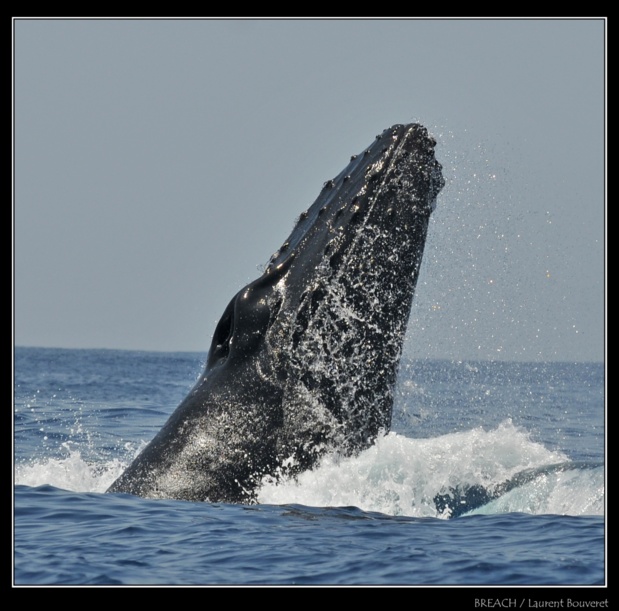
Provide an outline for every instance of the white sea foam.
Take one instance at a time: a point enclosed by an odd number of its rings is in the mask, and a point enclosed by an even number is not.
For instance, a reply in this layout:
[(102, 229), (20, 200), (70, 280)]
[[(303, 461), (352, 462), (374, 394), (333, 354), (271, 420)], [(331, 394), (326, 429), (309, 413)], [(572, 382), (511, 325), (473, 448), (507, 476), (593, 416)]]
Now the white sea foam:
[[(105, 492), (110, 485), (121, 475), (128, 465), (128, 461), (122, 461), (116, 458), (105, 461), (92, 462), (84, 459), (80, 450), (75, 448), (75, 444), (65, 443), (63, 447), (67, 456), (56, 458), (50, 457), (15, 465), (15, 484), (35, 487), (47, 484), (63, 489), (78, 492)], [(146, 444), (142, 444), (138, 449), (134, 450), (134, 457)]]
[[(531, 440), (527, 432), (506, 421), (493, 430), (475, 429), (428, 439), (412, 439), (392, 432), (380, 438), (374, 446), (352, 458), (327, 456), (316, 469), (301, 474), (297, 479), (277, 482), (267, 480), (258, 492), (260, 503), (279, 504), (296, 503), (313, 506), (355, 506), (367, 511), (375, 511), (393, 515), (425, 517), (449, 517), (449, 512), (439, 514), (434, 497), (452, 488), (479, 484), (490, 489), (508, 480), (521, 471), (567, 461), (563, 453), (551, 451)], [(598, 514), (603, 512), (603, 476), (588, 471), (569, 471), (539, 477), (555, 483), (544, 488), (538, 478), (491, 503), (492, 510), (485, 512), (519, 511), (533, 513)], [(575, 493), (574, 486), (585, 486)]]

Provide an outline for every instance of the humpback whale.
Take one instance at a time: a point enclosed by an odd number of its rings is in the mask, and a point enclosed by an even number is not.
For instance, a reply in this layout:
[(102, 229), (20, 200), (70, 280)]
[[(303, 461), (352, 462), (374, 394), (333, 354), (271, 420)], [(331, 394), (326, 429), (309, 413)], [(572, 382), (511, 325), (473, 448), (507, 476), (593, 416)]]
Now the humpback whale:
[(434, 156), (435, 141), (420, 124), (394, 125), (383, 132), (336, 177), (326, 182), (314, 204), (301, 214), (288, 239), (270, 259), (261, 277), (240, 290), (231, 300), (216, 327), (203, 374), (160, 431), (108, 490), (146, 497), (234, 503), (255, 503), (256, 491), (265, 476), (294, 475), (313, 467), (326, 452), (336, 451), (348, 456), (369, 447), (380, 433), (389, 431), (397, 370), (432, 211), (443, 185), (442, 168)]

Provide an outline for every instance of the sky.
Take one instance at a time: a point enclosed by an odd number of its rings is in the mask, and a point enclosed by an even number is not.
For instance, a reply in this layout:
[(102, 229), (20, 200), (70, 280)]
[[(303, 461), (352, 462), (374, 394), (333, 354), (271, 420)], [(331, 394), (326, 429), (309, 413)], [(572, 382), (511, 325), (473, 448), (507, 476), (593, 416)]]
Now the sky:
[(446, 181), (433, 214), (404, 350), (411, 358), (475, 359), (537, 361), (603, 361), (605, 354), (605, 90), (606, 22), (601, 19), (263, 19), (19, 19), (14, 20), (13, 324), (15, 345), (26, 346), (207, 352), (218, 319), (235, 292), (259, 276), (264, 265), (288, 236), (297, 216), (315, 200), (324, 182), (336, 175), (385, 128), (397, 123), (422, 122), (437, 140), (436, 153)]

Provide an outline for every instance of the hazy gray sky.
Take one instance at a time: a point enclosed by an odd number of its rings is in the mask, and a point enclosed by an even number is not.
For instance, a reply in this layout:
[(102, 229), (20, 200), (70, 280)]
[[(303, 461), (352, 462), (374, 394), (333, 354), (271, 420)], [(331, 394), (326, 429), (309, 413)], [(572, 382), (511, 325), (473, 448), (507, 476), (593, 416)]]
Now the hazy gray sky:
[(384, 128), (396, 123), (421, 121), (435, 137), (446, 181), (432, 221), (405, 348), (409, 356), (459, 359), (602, 360), (604, 356), (605, 118), (605, 21), (599, 20), (15, 20), (14, 25), (14, 235), (14, 324), (16, 345), (207, 351), (217, 321), (233, 294), (260, 274), (259, 269), (288, 235), (298, 214), (315, 200), (324, 181), (334, 176)]

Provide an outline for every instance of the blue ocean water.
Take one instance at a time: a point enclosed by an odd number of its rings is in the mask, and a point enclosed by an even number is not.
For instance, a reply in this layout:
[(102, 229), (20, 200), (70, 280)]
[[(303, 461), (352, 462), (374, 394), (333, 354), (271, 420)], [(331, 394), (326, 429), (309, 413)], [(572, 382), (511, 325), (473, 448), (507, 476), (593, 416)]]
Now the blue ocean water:
[(16, 348), (14, 414), (14, 584), (19, 585), (47, 584), (290, 585), (603, 585), (606, 581), (604, 434), (604, 365), (597, 363), (554, 363), (403, 361), (398, 383), (392, 431), (356, 458), (329, 456), (315, 469), (292, 481), (262, 483), (258, 505), (248, 506), (145, 499), (123, 494), (105, 494), (105, 490), (156, 433), (202, 372), (203, 354)]

